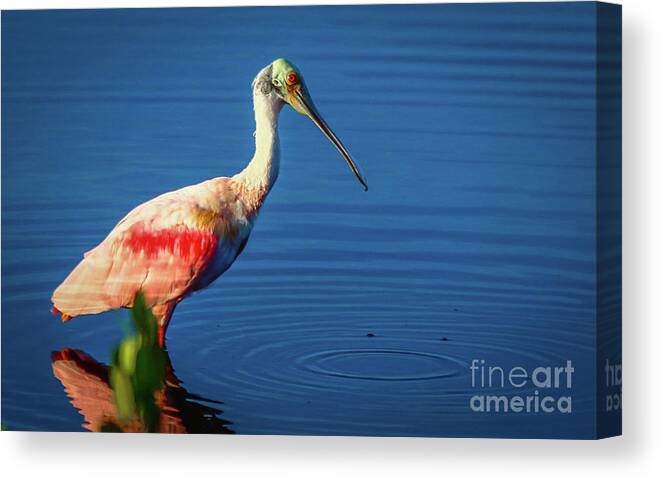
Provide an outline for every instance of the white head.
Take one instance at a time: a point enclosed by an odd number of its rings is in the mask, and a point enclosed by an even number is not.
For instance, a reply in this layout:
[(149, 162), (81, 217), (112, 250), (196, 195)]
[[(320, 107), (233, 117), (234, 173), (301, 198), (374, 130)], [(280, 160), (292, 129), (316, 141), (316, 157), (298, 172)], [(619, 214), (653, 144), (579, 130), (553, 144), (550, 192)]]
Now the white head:
[(366, 182), (357, 165), (341, 142), (323, 119), (314, 105), (300, 71), (290, 62), (281, 58), (276, 60), (260, 71), (253, 83), (253, 93), (269, 96), (276, 102), (289, 105), (299, 113), (309, 117), (334, 145), (342, 155), (366, 192), (368, 188)]

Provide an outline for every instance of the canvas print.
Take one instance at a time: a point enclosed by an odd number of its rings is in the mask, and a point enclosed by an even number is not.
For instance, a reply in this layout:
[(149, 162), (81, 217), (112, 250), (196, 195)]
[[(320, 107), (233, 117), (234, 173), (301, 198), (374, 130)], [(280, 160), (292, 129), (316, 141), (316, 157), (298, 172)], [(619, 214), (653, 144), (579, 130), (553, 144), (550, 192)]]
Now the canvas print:
[(621, 111), (620, 6), (593, 2), (539, 3), (2, 11), (2, 426), (4, 430), (181, 433), (552, 438), (591, 439), (621, 434)]

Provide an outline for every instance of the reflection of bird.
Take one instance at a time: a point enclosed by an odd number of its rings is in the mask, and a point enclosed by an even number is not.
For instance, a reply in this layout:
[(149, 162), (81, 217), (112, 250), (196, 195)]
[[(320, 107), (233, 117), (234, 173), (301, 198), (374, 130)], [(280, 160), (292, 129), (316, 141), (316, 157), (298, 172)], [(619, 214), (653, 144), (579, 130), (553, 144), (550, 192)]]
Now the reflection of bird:
[[(81, 351), (70, 349), (52, 353), (52, 366), (54, 375), (60, 380), (73, 405), (84, 418), (83, 427), (93, 432), (108, 431), (145, 432), (145, 426), (137, 417), (130, 421), (123, 421), (118, 416), (112, 388), (109, 381), (109, 372), (107, 367)], [(161, 412), (155, 432), (172, 433), (233, 433), (228, 427), (228, 422), (217, 417), (223, 412), (213, 407), (207, 406), (195, 401), (215, 402), (190, 394), (181, 386), (168, 361), (165, 377), (165, 384), (155, 395), (156, 404)]]
[(285, 102), (312, 120), (339, 150), (362, 185), (367, 190), (367, 185), (347, 151), (316, 110), (300, 73), (292, 64), (279, 58), (259, 73), (253, 83), (253, 97), (256, 126), (256, 152), (246, 168), (235, 176), (216, 178), (159, 196), (137, 207), (121, 220), (99, 245), (86, 253), (83, 259), (55, 291), (52, 298), (55, 312), (65, 320), (78, 315), (93, 314), (122, 307), (130, 307), (137, 292), (141, 289), (159, 321), (159, 341), (163, 346), (167, 326), (176, 304), (191, 292), (204, 288), (230, 267), (245, 246), (259, 210), (277, 177), (279, 168), (279, 151), (277, 125), (279, 113)]

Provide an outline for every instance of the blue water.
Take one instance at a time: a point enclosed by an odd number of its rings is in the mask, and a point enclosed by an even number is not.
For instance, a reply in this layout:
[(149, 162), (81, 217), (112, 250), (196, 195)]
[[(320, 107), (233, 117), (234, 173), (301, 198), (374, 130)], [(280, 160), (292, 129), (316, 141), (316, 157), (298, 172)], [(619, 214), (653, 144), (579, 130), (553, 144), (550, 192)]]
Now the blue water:
[[(167, 334), (170, 362), (186, 392), (179, 407), (186, 410), (209, 406), (221, 429), (250, 434), (292, 434), (585, 437), (594, 423), (595, 153), (594, 5), (580, 3), (340, 7), (117, 10), (2, 12), (2, 423), (9, 429), (83, 431), (83, 420), (52, 370), (51, 352), (74, 348), (105, 365), (122, 335), (127, 313), (112, 312), (61, 323), (50, 312), (50, 295), (87, 250), (96, 245), (130, 208), (163, 192), (240, 170), (253, 153), (253, 124), (250, 83), (258, 70), (283, 55), (301, 67), (316, 105), (365, 171), (371, 191), (364, 193), (336, 151), (311, 122), (287, 108), (280, 127), (282, 170), (242, 256), (214, 285), (180, 303)], [(575, 368), (572, 414), (475, 414), (467, 405), (473, 392), (468, 366), (475, 357), (503, 367), (561, 365), (570, 358)]]

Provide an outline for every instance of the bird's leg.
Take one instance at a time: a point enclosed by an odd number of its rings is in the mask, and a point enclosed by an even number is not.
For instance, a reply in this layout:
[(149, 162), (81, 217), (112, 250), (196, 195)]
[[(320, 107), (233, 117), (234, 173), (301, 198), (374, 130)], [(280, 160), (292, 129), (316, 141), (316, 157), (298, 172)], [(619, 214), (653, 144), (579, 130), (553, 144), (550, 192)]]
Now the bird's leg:
[(165, 337), (167, 328), (173, 312), (176, 305), (175, 301), (162, 304), (156, 305), (152, 308), (152, 312), (156, 318), (158, 323), (158, 343), (161, 348), (165, 348)]

